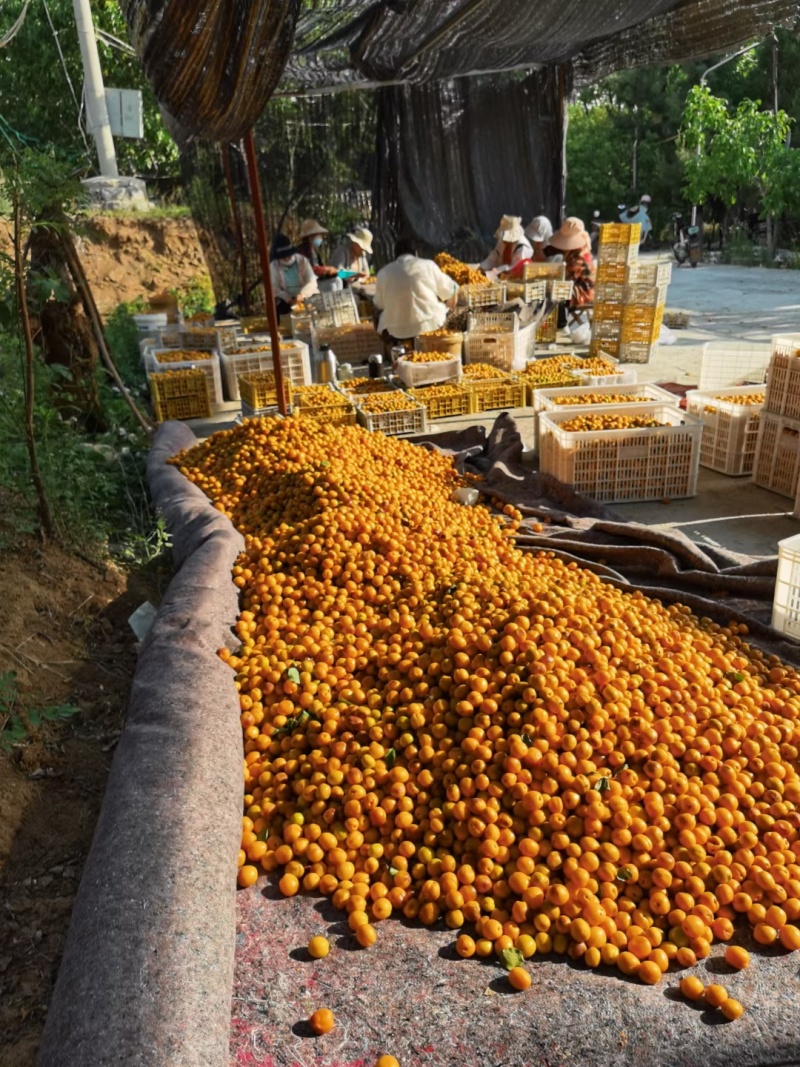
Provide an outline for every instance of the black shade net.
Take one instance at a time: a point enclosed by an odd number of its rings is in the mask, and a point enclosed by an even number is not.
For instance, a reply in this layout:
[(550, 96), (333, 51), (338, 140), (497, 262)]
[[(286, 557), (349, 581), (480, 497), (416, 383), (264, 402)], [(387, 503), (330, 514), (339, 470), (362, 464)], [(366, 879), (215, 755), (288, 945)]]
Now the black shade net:
[[(798, 19), (798, 0), (595, 0), (425, 0), (215, 0), (121, 0), (138, 49), (162, 105), (189, 135), (232, 144), (230, 181), (226, 181), (219, 148), (181, 138), (190, 201), (205, 246), (217, 297), (230, 298), (251, 289), (255, 307), (262, 303), (248, 188), (238, 140), (254, 122), (269, 231), (297, 235), (302, 218), (315, 217), (330, 230), (332, 245), (353, 225), (368, 224), (375, 234), (376, 266), (389, 259), (395, 236), (413, 236), (425, 252), (446, 249), (468, 260), (486, 253), (501, 214), (546, 215), (557, 225), (563, 202), (563, 144), (566, 102), (572, 89), (621, 68), (715, 55)], [(284, 69), (277, 93), (264, 105)]]

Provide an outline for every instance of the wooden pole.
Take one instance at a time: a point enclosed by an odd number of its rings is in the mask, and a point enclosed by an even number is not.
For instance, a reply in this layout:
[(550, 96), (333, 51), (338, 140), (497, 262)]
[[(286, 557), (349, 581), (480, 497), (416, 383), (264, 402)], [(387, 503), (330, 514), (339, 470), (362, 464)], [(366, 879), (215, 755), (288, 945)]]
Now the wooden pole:
[(245, 136), (244, 141), (260, 262), (262, 272), (267, 315), (273, 355), (273, 363), (279, 412), (283, 415), (287, 415), (287, 406), (280, 355), (280, 338), (277, 313), (271, 280), (269, 246), (263, 209), (260, 178), (258, 171), (253, 132), (251, 129)]
[(97, 308), (86, 274), (69, 230), (65, 226), (61, 231), (61, 242), (70, 271), (80, 294), (87, 317), (93, 328), (97, 342), (102, 362), (140, 426), (149, 435), (153, 433), (154, 428), (151, 422), (142, 414), (121, 378), (107, 346), (101, 317)]
[(228, 194), (230, 200), (233, 229), (239, 257), (240, 273), (240, 281), (245, 312), (248, 316), (251, 312), (247, 271), (247, 263), (244, 248), (242, 225), (238, 208), (230, 158), (231, 148), (229, 144), (222, 144), (221, 152)]

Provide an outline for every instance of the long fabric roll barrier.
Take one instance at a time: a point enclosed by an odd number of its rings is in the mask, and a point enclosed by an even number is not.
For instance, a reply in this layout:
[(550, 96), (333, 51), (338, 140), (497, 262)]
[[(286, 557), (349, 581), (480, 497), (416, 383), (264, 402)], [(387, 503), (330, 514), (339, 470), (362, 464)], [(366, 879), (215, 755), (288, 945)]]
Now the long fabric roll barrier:
[(217, 649), (230, 642), (239, 606), (230, 571), (244, 540), (204, 495), (164, 460), (196, 441), (190, 429), (174, 422), (160, 426), (149, 458), (148, 477), (151, 493), (174, 538), (176, 572), (141, 651), (125, 724), (113, 761), (104, 802), (74, 908), (65, 953), (47, 1020), (40, 1057), (42, 1067), (97, 1067), (131, 1065), (146, 1067), (222, 1067), (228, 1060), (235, 929), (235, 869), (241, 829), (242, 762), (239, 705), (230, 670), (217, 656)]

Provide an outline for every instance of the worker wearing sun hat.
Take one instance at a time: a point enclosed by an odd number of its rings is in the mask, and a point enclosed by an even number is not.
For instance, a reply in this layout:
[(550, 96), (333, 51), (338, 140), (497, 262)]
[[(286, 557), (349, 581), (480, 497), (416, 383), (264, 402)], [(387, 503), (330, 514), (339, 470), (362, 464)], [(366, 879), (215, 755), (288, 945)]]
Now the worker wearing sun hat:
[(279, 315), (287, 314), (293, 306), (319, 291), (317, 279), (308, 261), (286, 235), (279, 233), (275, 237), (272, 246), (270, 268), (273, 293)]
[(533, 218), (525, 229), (525, 234), (531, 243), (533, 250), (532, 261), (537, 262), (545, 262), (544, 248), (548, 245), (553, 234), (553, 227), (550, 221), (546, 216), (541, 215)]
[(554, 233), (544, 251), (546, 257), (562, 253), (564, 258), (566, 280), (574, 282), (571, 307), (583, 307), (594, 302), (595, 266), (591, 251), (591, 240), (582, 220), (576, 217), (568, 217), (563, 222), (559, 230)]
[(373, 234), (365, 227), (359, 227), (346, 234), (346, 239), (333, 255), (332, 262), (336, 267), (342, 270), (355, 272), (356, 277), (350, 280), (355, 282), (359, 277), (364, 278), (370, 275), (370, 265), (368, 257), (373, 253)]
[(505, 271), (514, 267), (521, 261), (531, 259), (533, 252), (531, 245), (523, 230), (521, 217), (503, 215), (495, 235), (497, 242), (489, 255), (480, 265), (484, 271), (492, 270)]
[(342, 285), (336, 267), (325, 264), (322, 254), (322, 248), (325, 236), (330, 232), (315, 219), (305, 219), (301, 225), (298, 238), (298, 250), (309, 262), (318, 280), (320, 291), (329, 291), (341, 289)]

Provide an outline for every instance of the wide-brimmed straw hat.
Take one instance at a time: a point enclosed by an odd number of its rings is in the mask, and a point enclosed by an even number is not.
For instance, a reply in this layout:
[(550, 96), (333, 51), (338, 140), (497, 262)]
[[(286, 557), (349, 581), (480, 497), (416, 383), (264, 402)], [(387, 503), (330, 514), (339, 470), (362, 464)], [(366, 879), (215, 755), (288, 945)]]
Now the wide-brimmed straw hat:
[(553, 234), (553, 228), (549, 219), (544, 216), (536, 216), (528, 225), (525, 230), (525, 235), (531, 241), (545, 244), (549, 242)]
[(495, 233), (495, 237), (506, 242), (517, 242), (523, 239), (525, 235), (522, 225), (521, 217), (507, 215), (501, 217), (500, 225)]
[(372, 254), (373, 250), (372, 244), (373, 236), (371, 232), (367, 228), (363, 227), (347, 233), (347, 237), (362, 248), (367, 254)]
[(567, 217), (563, 222), (559, 230), (554, 233), (550, 239), (550, 245), (560, 250), (565, 251), (575, 250), (584, 247), (589, 241), (589, 237), (582, 221), (576, 217)]
[(330, 232), (315, 219), (307, 219), (302, 222), (299, 233), (299, 239), (301, 240), (307, 237), (326, 234)]

